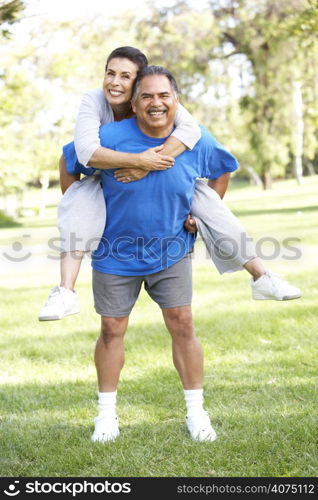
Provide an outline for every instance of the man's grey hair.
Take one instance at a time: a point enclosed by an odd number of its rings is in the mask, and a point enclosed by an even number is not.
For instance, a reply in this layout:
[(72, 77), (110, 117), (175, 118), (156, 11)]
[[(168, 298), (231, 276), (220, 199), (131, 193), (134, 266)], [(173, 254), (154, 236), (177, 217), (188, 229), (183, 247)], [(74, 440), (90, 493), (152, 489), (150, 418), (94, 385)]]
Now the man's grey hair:
[(165, 67), (159, 66), (150, 65), (143, 68), (138, 74), (135, 80), (133, 88), (132, 96), (132, 100), (136, 99), (138, 95), (142, 79), (148, 76), (158, 75), (162, 75), (166, 77), (169, 81), (174, 92), (177, 98), (179, 92), (177, 84), (175, 79), (171, 73)]

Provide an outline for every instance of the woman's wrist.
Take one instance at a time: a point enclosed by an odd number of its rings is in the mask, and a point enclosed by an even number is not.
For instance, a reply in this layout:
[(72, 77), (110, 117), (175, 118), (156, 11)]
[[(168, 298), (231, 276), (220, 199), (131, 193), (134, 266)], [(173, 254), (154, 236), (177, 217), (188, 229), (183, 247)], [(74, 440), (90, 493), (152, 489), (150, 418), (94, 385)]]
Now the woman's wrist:
[(144, 164), (142, 155), (140, 153), (132, 155), (134, 156), (132, 167), (138, 168), (144, 170), (149, 170), (145, 164)]

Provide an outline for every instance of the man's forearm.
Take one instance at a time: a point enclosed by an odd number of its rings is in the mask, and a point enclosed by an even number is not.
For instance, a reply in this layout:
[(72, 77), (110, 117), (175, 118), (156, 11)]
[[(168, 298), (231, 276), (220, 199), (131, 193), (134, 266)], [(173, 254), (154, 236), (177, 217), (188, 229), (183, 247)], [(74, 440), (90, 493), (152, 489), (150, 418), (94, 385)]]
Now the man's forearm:
[(216, 179), (210, 180), (208, 182), (208, 186), (216, 191), (223, 200), (224, 196), (228, 186), (230, 179), (230, 173), (226, 173)]
[(65, 160), (63, 155), (62, 155), (59, 161), (59, 173), (60, 185), (62, 193), (64, 194), (65, 192), (71, 184), (80, 179), (80, 174), (76, 174), (72, 175), (67, 173)]

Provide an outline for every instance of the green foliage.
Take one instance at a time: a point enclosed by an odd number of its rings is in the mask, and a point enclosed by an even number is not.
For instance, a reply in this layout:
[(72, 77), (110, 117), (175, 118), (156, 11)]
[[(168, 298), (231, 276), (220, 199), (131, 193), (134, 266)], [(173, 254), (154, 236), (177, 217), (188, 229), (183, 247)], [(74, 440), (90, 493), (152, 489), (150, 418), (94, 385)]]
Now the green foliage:
[(318, 4), (317, 0), (308, 0), (305, 2), (303, 2), (304, 8), (303, 10), (294, 13), (286, 24), (286, 33), (291, 36), (296, 37), (304, 50), (316, 44), (317, 40), (318, 24)]
[[(3, 68), (0, 77), (0, 138), (2, 146), (0, 150), (0, 194), (21, 190), (29, 182), (38, 183), (43, 173), (48, 171), (51, 181), (57, 180), (57, 164), (62, 145), (72, 139), (75, 119), (82, 93), (88, 89), (100, 86), (107, 54), (117, 46), (126, 44), (140, 47), (148, 56), (150, 63), (167, 66), (176, 76), (181, 92), (181, 101), (215, 136), (237, 155), (242, 167), (251, 167), (262, 176), (282, 177), (290, 174), (295, 154), (295, 113), (293, 101), (293, 81), (300, 82), (302, 95), (303, 143), (303, 165), (313, 164), (317, 169), (318, 127), (317, 95), (318, 91), (318, 43), (316, 38), (317, 14), (317, 2), (313, 0), (263, 0), (257, 3), (251, 0), (225, 1), (210, 1), (210, 6), (204, 10), (189, 8), (187, 1), (177, 1), (172, 7), (164, 8), (151, 3), (146, 14), (130, 9), (123, 15), (110, 21), (108, 16), (88, 20), (89, 24), (78, 19), (66, 22), (47, 20), (40, 21), (21, 41), (18, 37), (5, 40), (0, 49)], [(15, 5), (20, 2), (4, 2)]]
[(0, 25), (1, 29), (0, 31), (3, 37), (8, 38), (11, 36), (11, 32), (4, 26), (8, 25), (10, 26), (18, 21), (22, 10), (24, 9), (24, 2), (21, 0), (0, 0)]
[[(292, 81), (300, 78), (306, 89), (310, 89), (311, 81), (305, 82), (302, 70), (310, 60), (312, 54), (301, 52), (290, 28), (291, 18), (295, 26), (295, 16), (300, 23), (307, 3), (303, 0), (283, 1), (278, 3), (270, 0), (265, 0), (256, 4), (246, 0), (241, 0), (229, 9), (229, 5), (215, 6), (215, 12), (223, 24), (222, 36), (223, 46), (230, 44), (232, 51), (227, 57), (236, 57), (238, 53), (242, 54), (250, 61), (254, 79), (251, 92), (241, 99), (242, 110), (248, 118), (245, 123), (247, 147), (254, 158), (253, 164), (261, 175), (270, 174), (274, 176), (283, 175), (287, 168), (293, 153), (293, 129), (296, 123), (290, 118), (293, 113), (293, 94)], [(306, 128), (306, 134), (309, 142), (313, 141), (312, 128)]]
[[(212, 132), (238, 154), (243, 167), (249, 164), (263, 176), (283, 177), (290, 166), (294, 153), (294, 137), (293, 80), (301, 81), (303, 97), (303, 119), (305, 124), (304, 141), (304, 161), (312, 158), (317, 148), (317, 109), (314, 103), (317, 93), (317, 66), (311, 62), (318, 56), (318, 49), (312, 36), (310, 44), (299, 46), (300, 35), (296, 28), (305, 31), (305, 23), (316, 8), (313, 1), (309, 4), (304, 0), (284, 0), (279, 3), (269, 0), (256, 3), (249, 0), (241, 0), (234, 3), (230, 1), (210, 2), (210, 9), (203, 11), (192, 11), (184, 1), (178, 2), (171, 8), (153, 8), (151, 16), (137, 22), (136, 38), (151, 56), (151, 62), (165, 65), (166, 61), (180, 83), (183, 101)], [(235, 110), (238, 104), (241, 109), (241, 115)], [(235, 131), (228, 132), (230, 122)], [(227, 121), (235, 116), (235, 121)], [(236, 83), (231, 82), (236, 77)]]
[(219, 28), (210, 12), (194, 12), (188, 9), (186, 2), (179, 2), (176, 7), (169, 9), (154, 9), (150, 19), (140, 21), (136, 27), (136, 36), (138, 43), (144, 47), (152, 64), (168, 66), (170, 71), (177, 76), (178, 83), (182, 92), (182, 97), (185, 102), (190, 102), (194, 87), (196, 91), (196, 101), (205, 93), (211, 83), (210, 70), (209, 64), (213, 50), (217, 43)]
[(2, 104), (0, 112), (0, 139), (3, 146), (0, 151), (0, 195), (13, 192), (18, 192), (28, 183), (39, 183), (42, 175), (48, 173), (51, 181), (56, 181), (58, 177), (58, 160), (61, 154), (62, 145), (72, 140), (75, 120), (82, 93), (88, 89), (100, 86), (104, 75), (104, 66), (107, 53), (113, 49), (109, 26), (96, 30), (97, 36), (93, 27), (87, 31), (87, 24), (80, 21), (73, 23), (64, 23), (49, 21), (34, 28), (22, 45), (18, 40), (8, 40), (1, 46), (0, 51), (3, 62), (3, 72), (0, 76), (0, 99)]

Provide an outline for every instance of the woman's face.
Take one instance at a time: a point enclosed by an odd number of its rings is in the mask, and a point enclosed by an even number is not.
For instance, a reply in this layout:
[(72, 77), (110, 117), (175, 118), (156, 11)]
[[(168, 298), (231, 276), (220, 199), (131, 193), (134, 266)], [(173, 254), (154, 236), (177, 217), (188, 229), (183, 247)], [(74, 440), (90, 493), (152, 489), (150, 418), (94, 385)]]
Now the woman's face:
[(105, 97), (112, 107), (118, 105), (127, 103), (131, 100), (133, 84), (139, 68), (135, 63), (125, 58), (114, 58), (109, 61), (105, 74), (103, 82), (103, 90)]

